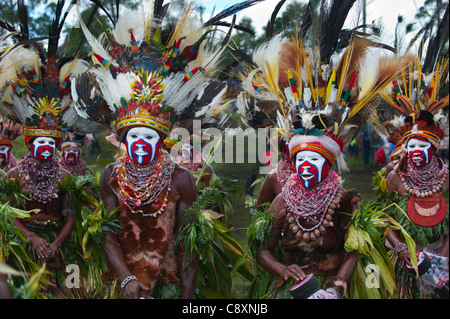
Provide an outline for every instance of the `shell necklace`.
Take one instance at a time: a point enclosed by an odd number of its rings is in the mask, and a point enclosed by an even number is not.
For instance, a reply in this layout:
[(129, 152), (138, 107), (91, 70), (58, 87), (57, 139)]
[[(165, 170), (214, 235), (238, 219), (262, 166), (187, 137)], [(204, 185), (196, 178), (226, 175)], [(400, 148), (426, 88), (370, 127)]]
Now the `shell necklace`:
[[(146, 165), (142, 165), (135, 163), (127, 156), (122, 156), (118, 161), (116, 171), (119, 188), (120, 197), (125, 205), (129, 208), (132, 213), (140, 213), (144, 216), (154, 217), (162, 213), (167, 205), (168, 197), (170, 190), (171, 177), (176, 165), (171, 159), (169, 154), (162, 150), (157, 157), (150, 163)], [(159, 201), (159, 195), (166, 188), (165, 198), (162, 205), (156, 213), (144, 214), (140, 207)]]
[(407, 192), (414, 196), (423, 198), (426, 197), (431, 196), (435, 193), (439, 192), (446, 180), (448, 173), (448, 166), (441, 161), (442, 168), (440, 170), (438, 158), (434, 155), (429, 164), (421, 168), (414, 167), (410, 160), (407, 161), (407, 168), (405, 173), (400, 172), (400, 178)]
[[(309, 188), (305, 188), (298, 178), (298, 174), (292, 174), (283, 189), (283, 195), (288, 211), (286, 218), (289, 223), (290, 230), (294, 233), (297, 240), (310, 241), (314, 241), (320, 237), (326, 231), (326, 227), (333, 227), (332, 216), (338, 207), (344, 192), (336, 172), (331, 169), (325, 179), (317, 185)], [(310, 224), (314, 224), (314, 226), (307, 228), (301, 225), (306, 222)]]

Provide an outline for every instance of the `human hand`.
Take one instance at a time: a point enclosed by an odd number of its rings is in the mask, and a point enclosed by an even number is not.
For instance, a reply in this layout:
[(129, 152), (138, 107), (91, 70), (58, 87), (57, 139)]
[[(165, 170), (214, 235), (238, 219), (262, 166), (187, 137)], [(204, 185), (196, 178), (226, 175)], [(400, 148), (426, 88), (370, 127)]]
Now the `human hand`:
[(280, 276), (282, 278), (286, 281), (290, 279), (292, 279), (298, 282), (304, 279), (305, 279), (306, 275), (303, 270), (300, 266), (296, 264), (292, 264), (292, 265), (287, 266), (281, 271)]
[(141, 290), (145, 292), (150, 290), (149, 288), (142, 283), (138, 281), (129, 281), (125, 286), (123, 290), (123, 298), (126, 299), (140, 299), (141, 294)]
[(54, 243), (51, 244), (47, 246), (47, 250), (49, 254), (48, 255), (47, 260), (51, 260), (55, 258), (58, 254), (59, 248), (59, 246)]
[(40, 237), (36, 235), (35, 235), (30, 238), (30, 241), (34, 248), (39, 259), (44, 259), (48, 258), (49, 254), (48, 248), (49, 244), (48, 243), (45, 239)]
[(408, 249), (404, 249), (398, 253), (398, 257), (399, 259), (402, 263), (402, 267), (406, 265), (406, 266), (411, 267), (412, 267), (410, 256), (410, 253)]

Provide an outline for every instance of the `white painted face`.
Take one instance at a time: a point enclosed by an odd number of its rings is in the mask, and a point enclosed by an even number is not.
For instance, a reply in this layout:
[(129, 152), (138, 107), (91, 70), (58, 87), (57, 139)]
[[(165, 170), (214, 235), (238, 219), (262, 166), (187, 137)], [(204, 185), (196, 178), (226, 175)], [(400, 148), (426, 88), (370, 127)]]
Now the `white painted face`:
[(296, 161), (295, 163), (296, 169), (299, 179), (303, 184), (305, 188), (314, 186), (322, 181), (326, 176), (328, 171), (328, 167), (326, 164), (326, 159), (322, 155), (317, 152), (307, 150), (301, 151), (296, 154)]
[(40, 160), (45, 161), (52, 159), (55, 151), (56, 145), (54, 144), (56, 144), (54, 139), (49, 137), (38, 137), (33, 141), (32, 146), (32, 152), (34, 157)]
[(407, 148), (408, 156), (412, 162), (416, 167), (421, 167), (429, 163), (433, 155), (432, 150), (432, 144), (424, 139), (420, 138), (411, 138), (407, 143)]
[(3, 165), (8, 162), (9, 158), (10, 150), (11, 149), (10, 147), (5, 145), (1, 145), (0, 148), (0, 166)]
[(152, 161), (158, 153), (161, 146), (161, 139), (157, 132), (151, 128), (145, 127), (134, 127), (128, 131), (125, 141), (129, 157), (135, 162), (139, 164), (147, 164)]

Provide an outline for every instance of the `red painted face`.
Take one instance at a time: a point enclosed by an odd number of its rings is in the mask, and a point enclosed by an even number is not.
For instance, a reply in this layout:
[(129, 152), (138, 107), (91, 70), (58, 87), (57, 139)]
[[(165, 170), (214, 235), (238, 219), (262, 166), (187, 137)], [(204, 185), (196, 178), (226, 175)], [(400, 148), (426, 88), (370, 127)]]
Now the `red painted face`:
[(151, 162), (157, 155), (161, 147), (161, 139), (156, 131), (152, 129), (145, 127), (136, 127), (131, 129), (127, 134), (125, 143), (127, 150), (130, 159), (139, 164), (145, 165)]
[(430, 162), (433, 156), (432, 144), (425, 139), (419, 137), (415, 137), (410, 139), (407, 143), (407, 148), (409, 160), (418, 168), (420, 168), (424, 166)]
[(78, 160), (81, 152), (80, 151), (78, 148), (70, 148), (63, 151), (63, 159), (66, 165), (74, 165), (78, 163)]
[(53, 138), (47, 137), (37, 137), (33, 142), (31, 147), (31, 151), (34, 157), (39, 160), (42, 161), (47, 161), (52, 159), (55, 151), (55, 141)]
[(300, 181), (305, 188), (312, 187), (319, 183), (327, 176), (328, 172), (328, 166), (325, 157), (318, 153), (313, 151), (301, 151), (296, 154), (296, 161), (295, 163), (298, 176)]
[(13, 148), (9, 145), (0, 145), (0, 167), (6, 165), (9, 160), (11, 152), (11, 148)]

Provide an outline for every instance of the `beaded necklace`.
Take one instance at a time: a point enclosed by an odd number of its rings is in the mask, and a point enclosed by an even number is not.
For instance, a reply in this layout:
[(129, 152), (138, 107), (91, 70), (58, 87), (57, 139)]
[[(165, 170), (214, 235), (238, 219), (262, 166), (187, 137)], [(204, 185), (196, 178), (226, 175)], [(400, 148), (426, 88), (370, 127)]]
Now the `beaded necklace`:
[[(135, 164), (128, 156), (123, 156), (118, 160), (116, 169), (117, 179), (119, 187), (119, 195), (125, 205), (129, 208), (132, 213), (140, 213), (144, 216), (154, 217), (162, 213), (167, 205), (168, 196), (170, 192), (171, 177), (176, 165), (171, 159), (169, 154), (165, 151), (161, 150), (157, 157), (150, 163), (146, 165)], [(159, 195), (166, 188), (165, 198), (160, 208), (156, 213), (144, 214), (140, 207), (147, 205), (154, 202), (158, 202)]]
[[(335, 209), (338, 208), (344, 191), (341, 186), (336, 172), (331, 169), (325, 179), (320, 183), (313, 187), (305, 188), (298, 178), (298, 174), (292, 174), (283, 188), (283, 195), (288, 211), (286, 218), (290, 225), (289, 227), (294, 234), (297, 240), (313, 241), (319, 238), (326, 230), (326, 228), (334, 226), (332, 218)], [(304, 223), (314, 224), (314, 226), (307, 228), (302, 225)]]
[(57, 192), (58, 194), (59, 188), (56, 182), (62, 180), (62, 174), (60, 166), (57, 159), (53, 157), (51, 160), (39, 162), (29, 153), (19, 160), (18, 164), (19, 178), (25, 185), (32, 199), (45, 204), (53, 199), (58, 197)]
[(276, 174), (278, 182), (282, 185), (284, 185), (291, 175), (291, 174), (295, 172), (292, 168), (292, 166), (289, 161), (285, 156), (283, 156), (276, 166)]
[(414, 196), (423, 198), (426, 197), (431, 196), (441, 190), (443, 185), (446, 180), (448, 173), (448, 166), (441, 161), (441, 165), (439, 165), (438, 157), (433, 156), (431, 162), (421, 168), (418, 168), (413, 165), (409, 159), (407, 160), (406, 173), (400, 172), (400, 178), (406, 191)]

